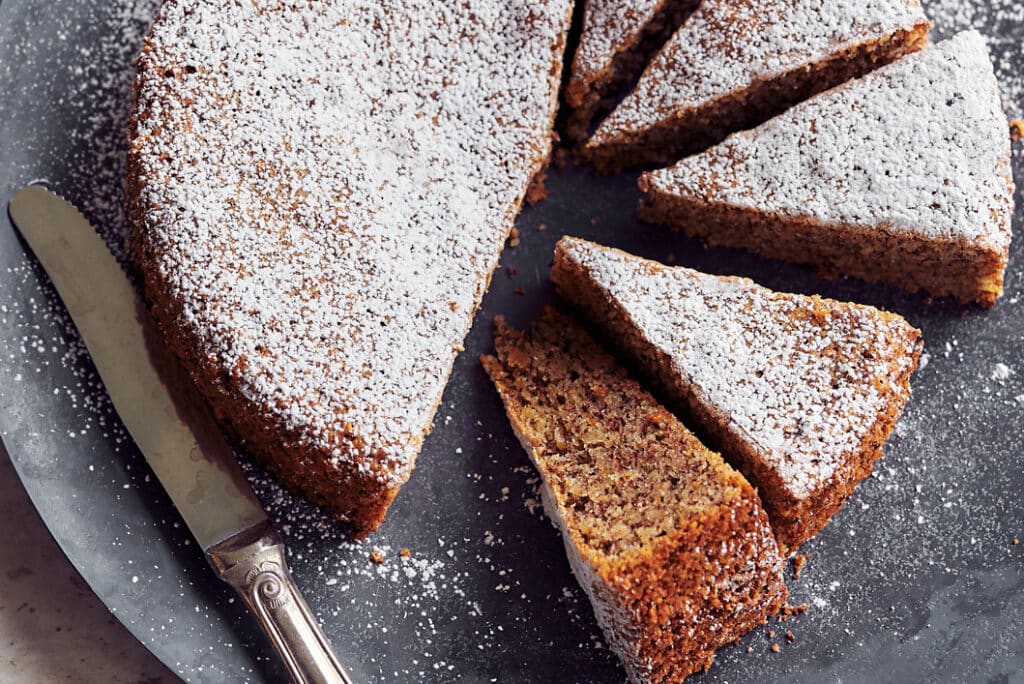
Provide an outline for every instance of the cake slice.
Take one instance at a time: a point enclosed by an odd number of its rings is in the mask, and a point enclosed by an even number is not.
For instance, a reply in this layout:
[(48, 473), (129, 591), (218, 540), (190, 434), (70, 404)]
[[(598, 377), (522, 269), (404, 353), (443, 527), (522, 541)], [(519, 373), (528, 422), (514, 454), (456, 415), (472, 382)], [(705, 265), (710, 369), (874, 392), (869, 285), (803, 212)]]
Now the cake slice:
[(801, 543), (819, 532), (870, 472), (910, 395), (909, 381), (920, 352), (920, 332), (897, 315), (860, 305), (771, 291), (743, 278), (712, 276), (681, 267), (672, 268), (581, 240), (565, 237), (558, 243), (552, 275), (557, 291), (602, 328), (709, 437), (712, 443), (757, 487), (783, 552), (794, 552)]
[(664, 43), (698, 4), (698, 0), (588, 0), (584, 5), (581, 32), (571, 67), (570, 76), (564, 90), (565, 103), (573, 110), (566, 124), (566, 131), (572, 140), (582, 140), (587, 136), (592, 122), (622, 90), (637, 79), (649, 59)]
[(723, 139), (727, 133), (760, 123), (800, 100), (850, 79), (924, 45), (930, 25), (917, 0), (705, 0), (649, 64), (634, 91), (602, 122), (581, 152), (602, 172), (610, 172), (627, 167), (669, 163)]
[(741, 247), (772, 257), (813, 265), (827, 273), (838, 271), (865, 279), (992, 306), (1001, 293), (1010, 242), (1014, 190), (1010, 164), (1010, 141), (994, 75), (982, 36), (968, 31), (804, 103), (755, 130), (738, 134), (703, 154), (641, 177), (640, 186), (647, 194), (640, 214), (646, 220), (668, 224), (714, 244)]
[(502, 398), (513, 427), (542, 477), (542, 498), (549, 517), (561, 531), (574, 574), (589, 597), (611, 649), (622, 659), (631, 682), (672, 684), (711, 664), (716, 648), (732, 642), (779, 610), (786, 596), (778, 548), (755, 491), (742, 476), (723, 462), (631, 378), (573, 319), (548, 308), (527, 334), (511, 329), (499, 318), (495, 339), (496, 355), (481, 359)]

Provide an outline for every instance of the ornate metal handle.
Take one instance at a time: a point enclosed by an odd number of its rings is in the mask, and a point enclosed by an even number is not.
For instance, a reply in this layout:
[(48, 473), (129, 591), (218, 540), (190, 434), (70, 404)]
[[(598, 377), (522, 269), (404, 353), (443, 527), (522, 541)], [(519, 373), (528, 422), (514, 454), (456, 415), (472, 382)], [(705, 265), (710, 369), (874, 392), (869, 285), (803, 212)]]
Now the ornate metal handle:
[(295, 684), (353, 684), (353, 680), (339, 661), (293, 581), (285, 561), (283, 540), (268, 522), (211, 547), (207, 553), (210, 562), (221, 578), (238, 592), (255, 615), (288, 669)]

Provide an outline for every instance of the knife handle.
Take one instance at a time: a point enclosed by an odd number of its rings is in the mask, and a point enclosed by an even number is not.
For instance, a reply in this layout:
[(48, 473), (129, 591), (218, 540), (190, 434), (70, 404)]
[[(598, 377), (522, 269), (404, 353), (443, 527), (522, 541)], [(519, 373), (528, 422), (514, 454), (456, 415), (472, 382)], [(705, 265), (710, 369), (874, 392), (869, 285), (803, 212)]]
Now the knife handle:
[(218, 575), (235, 589), (255, 615), (286, 666), (294, 684), (354, 684), (352, 679), (340, 662), (296, 586), (285, 561), (283, 541), (273, 526), (266, 522), (210, 548), (207, 552), (208, 559)]

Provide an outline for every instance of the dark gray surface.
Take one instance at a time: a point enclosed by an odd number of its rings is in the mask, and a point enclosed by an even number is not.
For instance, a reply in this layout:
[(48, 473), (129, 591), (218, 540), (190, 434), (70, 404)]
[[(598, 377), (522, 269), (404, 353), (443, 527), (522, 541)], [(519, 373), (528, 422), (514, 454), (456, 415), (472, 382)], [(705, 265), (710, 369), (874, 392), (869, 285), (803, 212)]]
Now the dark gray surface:
[[(1005, 297), (990, 313), (846, 280), (821, 281), (798, 269), (729, 250), (711, 250), (634, 219), (634, 177), (592, 178), (585, 170), (552, 174), (549, 200), (522, 213), (522, 244), (507, 251), (465, 347), (414, 476), (399, 496), (383, 529), (366, 544), (351, 543), (339, 528), (250, 468), (254, 484), (288, 539), (293, 569), (310, 603), (359, 682), (620, 682), (624, 675), (601, 641), (586, 600), (571, 577), (557, 534), (536, 507), (536, 481), (476, 360), (489, 346), (491, 321), (500, 312), (523, 326), (552, 297), (546, 278), (553, 242), (567, 232), (716, 273), (743, 274), (772, 287), (870, 303), (898, 311), (924, 330), (928, 363), (914, 377), (914, 396), (878, 470), (828, 528), (802, 549), (813, 556), (801, 580), (791, 582), (792, 603), (811, 602), (807, 614), (757, 631), (722, 651), (710, 672), (691, 681), (728, 682), (1024, 681), (1024, 547), (1010, 543), (1024, 534), (1024, 374), (1021, 240), (1014, 241)], [(116, 420), (73, 331), (41, 274), (28, 257), (3, 213), (0, 229), (0, 434), (26, 487), (58, 543), (103, 601), (155, 655), (192, 682), (280, 681), (268, 647), (226, 589), (219, 585)], [(0, 201), (29, 180), (43, 179), (78, 203), (119, 249), (124, 224), (118, 208), (121, 138), (132, 56), (155, 0), (33, 2), (3, 1), (0, 16)], [(1022, 35), (1019, 21), (980, 26), (1008, 38)], [(381, 567), (367, 560), (375, 544), (388, 553)], [(412, 561), (398, 558), (403, 547), (412, 550)]]

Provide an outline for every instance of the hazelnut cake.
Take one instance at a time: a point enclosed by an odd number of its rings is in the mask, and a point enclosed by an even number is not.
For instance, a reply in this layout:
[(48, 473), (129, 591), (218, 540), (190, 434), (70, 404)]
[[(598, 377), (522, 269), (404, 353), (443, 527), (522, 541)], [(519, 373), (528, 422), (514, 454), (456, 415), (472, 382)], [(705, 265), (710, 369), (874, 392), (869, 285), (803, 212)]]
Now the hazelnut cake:
[(561, 533), (574, 574), (589, 597), (610, 647), (622, 659), (631, 683), (667, 684), (681, 682), (687, 675), (710, 666), (717, 648), (732, 642), (779, 610), (786, 597), (779, 551), (756, 492), (743, 477), (712, 452), (637, 383), (572, 318), (548, 308), (526, 334), (513, 329), (499, 319), (495, 339), (496, 354), (481, 359), (500, 395), (515, 431), (541, 476), (544, 509)]
[(583, 16), (579, 40), (574, 54), (569, 77), (564, 89), (565, 102), (573, 110), (566, 123), (566, 131), (571, 139), (579, 141), (585, 139), (595, 118), (610, 107), (616, 97), (639, 77), (649, 59), (665, 42), (682, 22), (699, 4), (699, 0), (586, 0), (583, 4)]
[(564, 47), (571, 18), (571, 0), (370, 1), (177, 0), (164, 3), (141, 52), (130, 136), (127, 188), (134, 229), (131, 246), (148, 301), (165, 336), (230, 434), (283, 482), (365, 534), (378, 526), (395, 494), (409, 476), (453, 365), (530, 182), (548, 162)]
[(640, 217), (673, 226), (712, 244), (740, 247), (771, 257), (810, 265), (827, 274), (840, 272), (870, 281), (882, 281), (938, 296), (949, 295), (990, 308), (1001, 294), (1011, 238), (1014, 187), (1010, 165), (1011, 145), (997, 84), (983, 37), (970, 30), (803, 103), (754, 130), (737, 134), (707, 152), (642, 176), (639, 185), (646, 194)]
[(709, 275), (682, 267), (670, 267), (575, 238), (563, 238), (558, 244), (551, 276), (558, 292), (601, 328), (685, 414), (693, 418), (717, 449), (757, 487), (782, 551), (790, 554), (827, 524), (882, 454), (882, 448), (910, 396), (909, 381), (921, 351), (921, 333), (899, 316), (866, 306), (773, 291), (742, 278)]
[(917, 0), (704, 0), (647, 66), (636, 87), (598, 127), (581, 152), (601, 172), (612, 172), (630, 167), (666, 164), (723, 139), (727, 134), (759, 123), (804, 99), (920, 48), (926, 42), (930, 25)]

